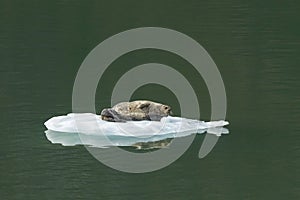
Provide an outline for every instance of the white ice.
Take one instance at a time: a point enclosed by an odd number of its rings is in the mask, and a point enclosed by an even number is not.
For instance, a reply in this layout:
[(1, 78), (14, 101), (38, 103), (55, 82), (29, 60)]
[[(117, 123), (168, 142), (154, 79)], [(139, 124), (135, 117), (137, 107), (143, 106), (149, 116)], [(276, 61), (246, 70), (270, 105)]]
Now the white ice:
[(213, 134), (217, 136), (221, 136), (221, 134), (227, 134), (230, 132), (222, 126), (230, 124), (224, 120), (207, 122), (191, 119), (170, 116), (162, 118), (160, 122), (156, 121), (130, 121), (123, 123), (109, 122), (101, 120), (100, 116), (90, 113), (72, 113), (62, 116), (52, 117), (43, 124), (47, 127), (46, 136), (53, 143), (59, 143), (66, 146), (81, 144), (100, 147), (109, 146), (128, 146), (137, 142), (145, 142), (162, 140), (168, 138), (173, 138), (182, 137), (197, 133), (206, 133)]

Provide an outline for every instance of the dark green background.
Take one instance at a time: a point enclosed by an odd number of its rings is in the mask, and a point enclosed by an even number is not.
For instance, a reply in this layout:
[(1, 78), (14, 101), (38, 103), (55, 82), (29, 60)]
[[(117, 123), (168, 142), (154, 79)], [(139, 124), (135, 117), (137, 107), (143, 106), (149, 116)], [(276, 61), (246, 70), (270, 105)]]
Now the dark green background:
[[(68, 1), (2, 1), (0, 3), (0, 126), (1, 130), (0, 151), (0, 199), (231, 199), (300, 199), (300, 153), (299, 96), (300, 6), (299, 1), (220, 1)], [(67, 147), (52, 144), (45, 138), (43, 122), (53, 116), (65, 114), (72, 111), (72, 89), (77, 71), (86, 55), (99, 43), (112, 35), (128, 29), (147, 26), (164, 27), (179, 31), (197, 40), (210, 54), (219, 68), (226, 87), (228, 106), (227, 118), (230, 122), (230, 135), (221, 137), (212, 152), (201, 161), (197, 156), (204, 135), (198, 135), (190, 148), (179, 160), (162, 170), (146, 174), (125, 174), (106, 167), (91, 156), (83, 146)], [(166, 52), (155, 50), (141, 50), (122, 56), (110, 66), (98, 87), (96, 98), (97, 110), (109, 105), (109, 97), (115, 81), (130, 68), (143, 63), (154, 62), (170, 65), (180, 71), (192, 83), (200, 101), (202, 119), (208, 120), (210, 115), (210, 101), (206, 86), (188, 63), (177, 56)], [(178, 104), (172, 93), (165, 88), (155, 85), (147, 85), (136, 91), (133, 98), (148, 98), (173, 105), (176, 114), (180, 114)]]

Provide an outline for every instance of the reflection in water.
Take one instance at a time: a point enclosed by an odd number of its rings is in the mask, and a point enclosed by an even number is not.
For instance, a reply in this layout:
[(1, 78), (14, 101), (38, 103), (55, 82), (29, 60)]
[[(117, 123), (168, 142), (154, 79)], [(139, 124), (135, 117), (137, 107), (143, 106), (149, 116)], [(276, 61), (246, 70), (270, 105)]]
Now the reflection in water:
[(70, 133), (58, 132), (50, 130), (45, 131), (47, 139), (54, 144), (60, 144), (64, 146), (86, 145), (91, 147), (106, 148), (112, 145), (117, 146), (125, 146), (123, 147), (131, 146), (137, 149), (150, 149), (163, 148), (168, 146), (171, 142), (173, 138), (165, 138), (169, 136), (158, 137), (154, 137), (146, 139), (145, 138), (127, 137), (109, 137), (110, 142), (106, 142), (105, 136), (88, 135), (77, 133)]
[[(173, 138), (178, 137), (182, 137), (187, 136), (192, 134), (182, 134), (177, 136), (173, 134), (153, 135), (155, 136), (147, 137), (121, 136), (114, 136), (92, 135), (84, 134), (80, 133), (60, 132), (49, 130), (45, 131), (45, 133), (47, 138), (51, 143), (56, 144), (60, 144), (64, 146), (86, 145), (91, 147), (106, 148), (110, 146), (114, 146), (125, 147), (132, 146), (138, 149), (149, 149), (164, 148), (168, 146)], [(204, 129), (199, 134), (206, 132), (212, 134), (227, 134), (229, 133), (228, 129), (221, 127), (216, 128)]]
[(132, 145), (134, 147), (137, 149), (142, 149), (146, 150), (157, 149), (164, 148), (168, 147), (171, 143), (173, 139), (172, 138), (168, 138), (163, 140), (158, 141), (148, 142), (139, 142)]

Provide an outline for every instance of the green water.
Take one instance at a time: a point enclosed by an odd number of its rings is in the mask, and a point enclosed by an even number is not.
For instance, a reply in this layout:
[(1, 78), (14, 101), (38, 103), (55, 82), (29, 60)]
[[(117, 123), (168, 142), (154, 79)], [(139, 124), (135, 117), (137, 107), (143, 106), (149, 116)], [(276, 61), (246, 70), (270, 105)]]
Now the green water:
[[(300, 150), (299, 121), (300, 113), (299, 74), (300, 33), (299, 18), (300, 3), (296, 1), (220, 1), (103, 1), (1, 1), (0, 2), (0, 118), (1, 137), (0, 144), (0, 199), (231, 199), (300, 199)], [(227, 94), (227, 119), (230, 123), (230, 134), (220, 138), (212, 152), (203, 159), (198, 159), (198, 151), (205, 135), (198, 135), (192, 145), (184, 155), (173, 164), (161, 170), (145, 174), (126, 174), (109, 168), (97, 161), (83, 146), (65, 147), (58, 144), (51, 144), (44, 135), (44, 121), (51, 117), (72, 112), (72, 89), (77, 71), (83, 60), (94, 47), (110, 36), (128, 29), (147, 26), (165, 27), (179, 31), (197, 40), (209, 53), (216, 63), (222, 75)], [(181, 71), (195, 87), (200, 103), (202, 120), (210, 119), (210, 101), (207, 89), (201, 77), (197, 76), (186, 61), (170, 53), (156, 50), (142, 50), (127, 54), (119, 58), (110, 66), (98, 87), (96, 98), (96, 109), (100, 111), (104, 107), (108, 106), (113, 85), (125, 71), (137, 65), (151, 62), (164, 63)], [(172, 92), (158, 85), (146, 85), (134, 93), (133, 98), (145, 98), (168, 103), (174, 107), (175, 114), (179, 114), (179, 105)]]

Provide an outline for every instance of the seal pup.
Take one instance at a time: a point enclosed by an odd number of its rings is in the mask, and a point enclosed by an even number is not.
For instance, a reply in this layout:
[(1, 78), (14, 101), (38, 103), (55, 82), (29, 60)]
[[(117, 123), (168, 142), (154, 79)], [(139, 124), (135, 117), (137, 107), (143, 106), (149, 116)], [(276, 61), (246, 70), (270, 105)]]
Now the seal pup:
[(165, 117), (171, 114), (171, 108), (170, 106), (155, 102), (151, 101), (143, 100), (136, 100), (138, 101), (126, 102), (122, 102), (117, 104), (111, 108), (106, 108), (102, 110), (101, 115), (102, 120), (113, 122), (139, 121), (144, 120), (156, 121), (160, 121), (162, 117)]

